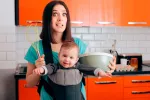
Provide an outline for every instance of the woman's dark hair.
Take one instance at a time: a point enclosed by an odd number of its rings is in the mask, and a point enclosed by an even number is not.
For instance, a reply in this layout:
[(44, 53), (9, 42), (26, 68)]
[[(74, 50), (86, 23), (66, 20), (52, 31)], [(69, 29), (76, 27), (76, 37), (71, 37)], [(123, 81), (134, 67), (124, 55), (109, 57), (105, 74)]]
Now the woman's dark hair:
[(52, 42), (52, 36), (51, 38), (52, 30), (51, 24), (52, 16), (52, 11), (54, 6), (58, 4), (63, 5), (66, 10), (67, 14), (67, 22), (65, 31), (63, 32), (62, 41), (68, 40), (71, 41), (73, 40), (71, 35), (71, 31), (70, 18), (69, 10), (65, 3), (63, 1), (55, 0), (50, 2), (49, 2), (46, 6), (44, 10), (43, 15), (42, 21), (43, 21), (42, 31), (40, 35), (40, 38), (44, 41), (48, 43)]
[[(70, 17), (69, 11), (67, 6), (66, 5), (63, 1), (56, 0), (52, 0), (54, 1), (49, 2), (46, 6), (44, 10), (43, 15), (42, 21), (43, 23), (42, 27), (42, 31), (40, 35), (40, 37), (42, 40), (43, 47), (45, 58), (45, 60), (46, 64), (53, 63), (54, 63), (53, 58), (52, 50), (51, 47), (50, 43), (52, 42), (52, 36), (51, 38), (52, 32), (52, 25), (51, 27), (52, 13), (53, 7), (58, 4), (62, 5), (66, 9), (67, 15), (67, 22), (65, 31), (63, 32), (62, 41), (73, 41), (73, 39), (71, 35)], [(53, 97), (53, 95), (52, 88), (48, 85), (46, 84), (48, 84), (41, 76), (41, 78), (38, 88), (38, 92), (40, 95), (41, 88), (43, 85), (47, 93)], [(50, 87), (47, 87), (48, 86)]]

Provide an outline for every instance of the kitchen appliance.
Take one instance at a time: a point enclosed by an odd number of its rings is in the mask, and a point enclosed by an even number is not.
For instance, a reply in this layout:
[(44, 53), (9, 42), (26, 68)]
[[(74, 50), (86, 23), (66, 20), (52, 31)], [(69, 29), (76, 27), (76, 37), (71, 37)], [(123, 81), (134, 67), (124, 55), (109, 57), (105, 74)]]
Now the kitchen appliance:
[(143, 60), (143, 65), (149, 67), (150, 67), (150, 60), (145, 60), (144, 62)]
[(16, 69), (16, 73), (22, 74), (26, 74), (27, 70), (27, 63), (18, 63)]
[(130, 63), (131, 58), (137, 58), (138, 60), (138, 67), (136, 71), (141, 71), (142, 69), (142, 54), (140, 53), (120, 53), (122, 54), (118, 54), (117, 58), (117, 62), (115, 63), (120, 64), (121, 62), (119, 61), (123, 58), (127, 59), (128, 61), (129, 59), (129, 65)]

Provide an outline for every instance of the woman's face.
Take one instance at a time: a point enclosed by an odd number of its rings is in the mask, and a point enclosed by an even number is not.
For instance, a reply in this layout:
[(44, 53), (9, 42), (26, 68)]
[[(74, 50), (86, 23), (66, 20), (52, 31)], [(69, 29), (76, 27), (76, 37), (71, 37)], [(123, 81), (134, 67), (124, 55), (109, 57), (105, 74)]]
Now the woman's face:
[(56, 5), (55, 5), (52, 11), (52, 21), (51, 25), (52, 25), (53, 32), (62, 33), (63, 33), (66, 28), (67, 20), (67, 14), (66, 10), (63, 5), (58, 4)]

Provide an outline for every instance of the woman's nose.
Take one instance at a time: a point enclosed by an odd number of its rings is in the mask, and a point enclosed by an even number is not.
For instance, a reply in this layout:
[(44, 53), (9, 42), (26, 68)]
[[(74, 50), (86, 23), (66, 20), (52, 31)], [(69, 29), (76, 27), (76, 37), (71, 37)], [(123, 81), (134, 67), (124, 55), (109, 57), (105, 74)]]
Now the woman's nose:
[(61, 21), (63, 16), (61, 15), (58, 16), (58, 21)]

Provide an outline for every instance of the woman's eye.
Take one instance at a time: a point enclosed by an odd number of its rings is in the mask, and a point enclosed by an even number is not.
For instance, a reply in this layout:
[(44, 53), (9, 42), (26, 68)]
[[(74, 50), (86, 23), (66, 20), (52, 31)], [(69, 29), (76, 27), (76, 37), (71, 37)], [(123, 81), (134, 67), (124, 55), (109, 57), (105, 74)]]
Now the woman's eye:
[(53, 16), (57, 16), (57, 13), (55, 12), (54, 11)]
[(67, 16), (67, 13), (63, 13), (63, 16)]

